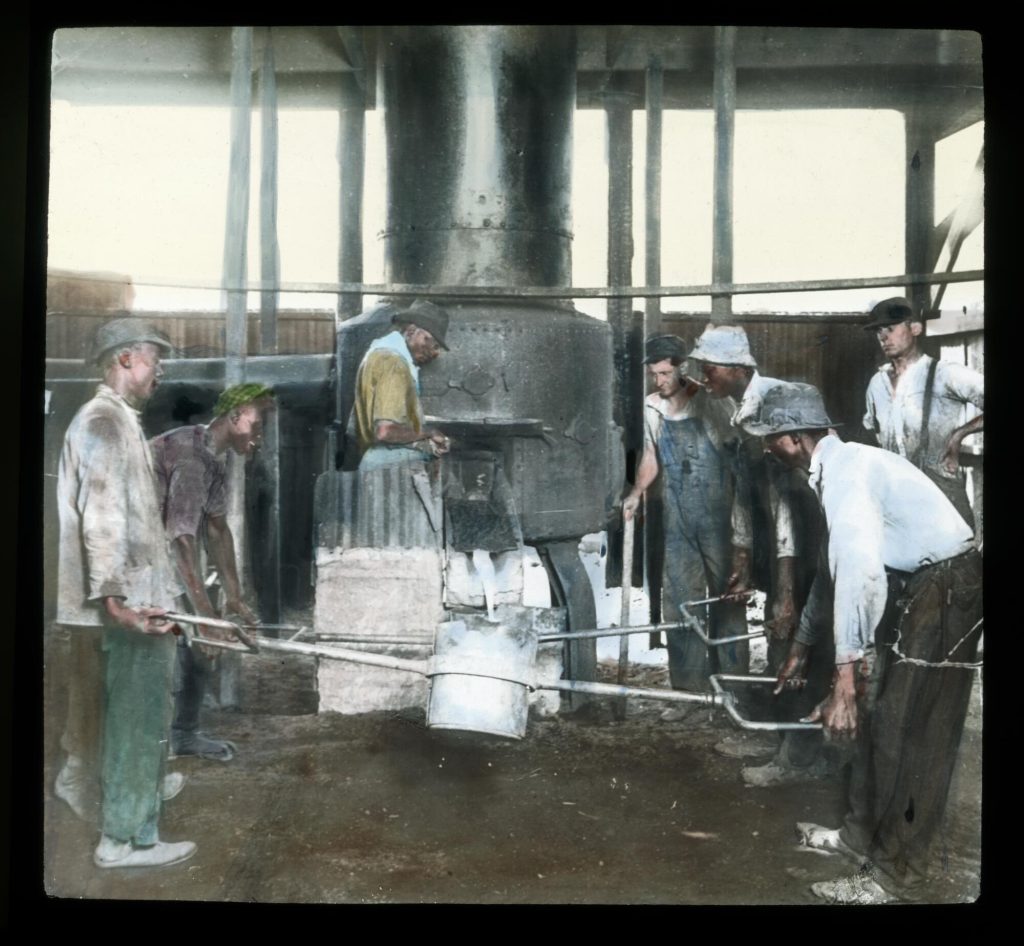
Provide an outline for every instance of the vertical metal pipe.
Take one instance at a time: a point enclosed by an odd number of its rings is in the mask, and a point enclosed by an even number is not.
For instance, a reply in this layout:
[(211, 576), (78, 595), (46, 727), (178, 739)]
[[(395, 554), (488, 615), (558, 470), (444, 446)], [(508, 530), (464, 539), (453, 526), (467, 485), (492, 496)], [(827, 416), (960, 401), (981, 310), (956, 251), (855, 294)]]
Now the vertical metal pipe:
[[(652, 287), (661, 285), (661, 190), (663, 69), (659, 59), (654, 58), (650, 61), (646, 74), (646, 133), (645, 214), (646, 218), (645, 249), (645, 284)], [(660, 329), (660, 298), (650, 297), (645, 300), (644, 338), (658, 333)]]
[(261, 125), (260, 229), (261, 267), (261, 282), (274, 288), (261, 291), (261, 353), (276, 354), (278, 349), (278, 331), (277, 320), (279, 272), (279, 249), (277, 227), (278, 181), (278, 118), (275, 67), (271, 29), (268, 26), (259, 77)]
[[(225, 383), (229, 386), (244, 380), (247, 345), (247, 245), (251, 128), (251, 84), (253, 34), (252, 27), (234, 27), (232, 31), (231, 120), (230, 162), (223, 276), (226, 293), (225, 358)], [(244, 589), (248, 583), (248, 538), (245, 527), (245, 462), (231, 452), (228, 467), (228, 522), (234, 536), (239, 569), (239, 577)], [(231, 660), (221, 662), (221, 706), (238, 706), (238, 655), (230, 655)]]
[[(608, 285), (619, 287), (632, 285), (633, 229), (632, 194), (632, 173), (633, 131), (631, 98), (609, 93), (605, 103), (608, 164), (608, 250), (607, 259)], [(628, 298), (612, 298), (607, 301), (607, 317), (612, 329), (614, 372), (613, 402), (617, 413), (622, 410), (626, 402), (628, 371), (628, 351), (627, 340), (631, 317), (632, 300)]]
[[(339, 282), (363, 282), (362, 214), (365, 158), (365, 107), (364, 94), (353, 79), (347, 77), (343, 80), (341, 106), (339, 112), (338, 156), (340, 179), (340, 213)], [(336, 317), (338, 322), (362, 312), (362, 294), (339, 294)]]
[[(278, 166), (278, 115), (275, 67), (271, 27), (267, 27), (260, 76), (261, 141), (260, 215), (261, 282), (274, 288), (261, 291), (261, 350), (263, 354), (276, 354), (278, 350), (278, 322), (279, 248), (277, 226)], [(269, 495), (269, 508), (266, 520), (266, 530), (259, 544), (259, 576), (260, 598), (263, 619), (272, 622), (280, 621), (281, 587), (281, 545), (280, 422), (279, 411), (268, 412), (260, 458), (266, 477)]]
[[(735, 47), (736, 39), (736, 26), (715, 27), (715, 47), (713, 100), (715, 116), (713, 247), (712, 283), (730, 283), (733, 279), (733, 167), (736, 91)], [(724, 322), (730, 320), (732, 313), (732, 300), (730, 295), (712, 296), (712, 322)]]
[[(934, 225), (935, 167), (935, 135), (933, 126), (911, 112), (905, 114), (906, 166), (905, 207), (905, 273), (927, 273), (934, 267), (929, 255), (930, 238)], [(931, 287), (927, 285), (906, 286), (907, 295), (918, 311), (927, 311), (931, 306)]]

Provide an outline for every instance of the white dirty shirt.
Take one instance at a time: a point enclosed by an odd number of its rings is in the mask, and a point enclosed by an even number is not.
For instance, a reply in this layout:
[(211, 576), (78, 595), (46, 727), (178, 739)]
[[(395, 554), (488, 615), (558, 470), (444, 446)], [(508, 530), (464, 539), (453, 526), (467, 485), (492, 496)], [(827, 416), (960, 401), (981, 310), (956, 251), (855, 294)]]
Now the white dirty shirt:
[[(779, 479), (785, 473), (778, 464), (771, 462), (767, 464), (767, 498), (774, 525), (775, 558), (792, 557), (797, 556), (797, 538), (788, 491), (780, 488)], [(766, 391), (780, 383), (778, 379), (765, 377), (755, 370), (738, 405), (733, 397), (726, 398), (733, 411), (731, 421), (734, 427), (741, 429), (744, 422), (758, 415), (762, 399)], [(750, 460), (755, 461), (763, 450), (761, 439), (744, 435), (744, 446), (751, 454)], [(750, 537), (742, 547), (752, 547), (752, 524), (748, 518), (747, 524), (739, 523), (735, 531)]]
[[(881, 447), (920, 465), (919, 453), (924, 397), (929, 366), (934, 362), (930, 356), (923, 355), (910, 364), (894, 387), (889, 364), (883, 365), (869, 382), (866, 395), (866, 412), (862, 421), (865, 428), (874, 431)], [(940, 463), (951, 434), (974, 415), (968, 404), (983, 412), (984, 378), (980, 373), (964, 365), (939, 360), (936, 366), (932, 400), (929, 416), (929, 442), (925, 465), (930, 472), (953, 480), (960, 474), (949, 474)]]
[(155, 478), (150, 452), (142, 430), (139, 413), (104, 383), (99, 385), (95, 396), (78, 411), (66, 432), (58, 474), (57, 495), (60, 526), (57, 621), (71, 625), (98, 626), (103, 624), (102, 597), (124, 597), (128, 607), (152, 606), (173, 609), (174, 599), (182, 590), (170, 560), (156, 497)]
[(973, 546), (973, 533), (940, 490), (923, 472), (901, 457), (878, 448), (841, 441), (830, 434), (819, 442), (811, 458), (809, 484), (820, 500), (828, 526), (828, 561), (834, 589), (833, 623), (837, 665), (860, 659), (874, 643), (874, 632), (882, 619), (888, 595), (887, 568), (910, 573), (969, 551)]

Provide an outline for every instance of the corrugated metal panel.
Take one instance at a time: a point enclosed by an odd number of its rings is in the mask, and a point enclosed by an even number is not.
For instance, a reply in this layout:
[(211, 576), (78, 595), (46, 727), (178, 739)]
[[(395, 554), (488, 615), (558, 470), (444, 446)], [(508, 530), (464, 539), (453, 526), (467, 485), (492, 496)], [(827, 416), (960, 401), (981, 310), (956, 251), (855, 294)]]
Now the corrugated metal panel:
[[(408, 465), (398, 465), (368, 472), (328, 471), (317, 478), (315, 492), (316, 544), (325, 548), (440, 548), (443, 538), (441, 529), (434, 531), (424, 503), (414, 485), (413, 468)], [(429, 489), (437, 524), (442, 523), (440, 487), (432, 482)]]
[[(184, 357), (216, 357), (224, 354), (224, 317), (222, 313), (186, 312), (188, 313), (143, 314), (161, 327)], [(109, 311), (73, 311), (52, 309), (47, 315), (47, 358), (83, 358), (98, 327), (117, 314)], [(333, 314), (319, 312), (288, 312), (279, 314), (279, 337), (278, 354), (313, 354), (333, 352), (335, 343)], [(248, 355), (260, 354), (260, 319), (252, 315), (248, 324)]]

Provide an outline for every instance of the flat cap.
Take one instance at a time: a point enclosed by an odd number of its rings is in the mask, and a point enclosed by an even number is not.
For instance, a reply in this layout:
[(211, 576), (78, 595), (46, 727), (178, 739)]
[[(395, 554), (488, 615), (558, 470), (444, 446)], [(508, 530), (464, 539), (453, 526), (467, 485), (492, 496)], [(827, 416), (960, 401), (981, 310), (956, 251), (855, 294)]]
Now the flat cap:
[(875, 329), (882, 326), (895, 325), (910, 319), (921, 318), (920, 316), (915, 316), (915, 311), (911, 302), (906, 297), (891, 297), (876, 304), (871, 311), (869, 321), (862, 327), (866, 330)]
[(681, 338), (675, 335), (668, 334), (649, 337), (645, 344), (645, 355), (642, 364), (651, 364), (668, 359), (676, 359), (681, 363), (686, 357), (686, 351), (685, 344)]
[(275, 393), (272, 388), (262, 384), (253, 382), (235, 384), (224, 390), (219, 397), (213, 412), (215, 416), (221, 416), (236, 408), (258, 401), (275, 398)]

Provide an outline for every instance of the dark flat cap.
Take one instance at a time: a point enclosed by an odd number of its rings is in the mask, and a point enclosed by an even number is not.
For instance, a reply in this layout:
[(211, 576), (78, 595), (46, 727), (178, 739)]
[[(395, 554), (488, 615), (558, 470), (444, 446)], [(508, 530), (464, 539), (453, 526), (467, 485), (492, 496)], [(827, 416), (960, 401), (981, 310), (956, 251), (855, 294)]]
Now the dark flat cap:
[(871, 330), (883, 326), (899, 324), (909, 319), (918, 319), (922, 317), (916, 315), (912, 304), (906, 297), (892, 297), (876, 304), (871, 311), (869, 321), (862, 327), (866, 330)]
[(645, 345), (645, 355), (642, 364), (651, 364), (668, 359), (676, 359), (680, 362), (686, 358), (686, 351), (685, 344), (681, 338), (675, 335), (667, 335), (653, 336), (647, 339)]

